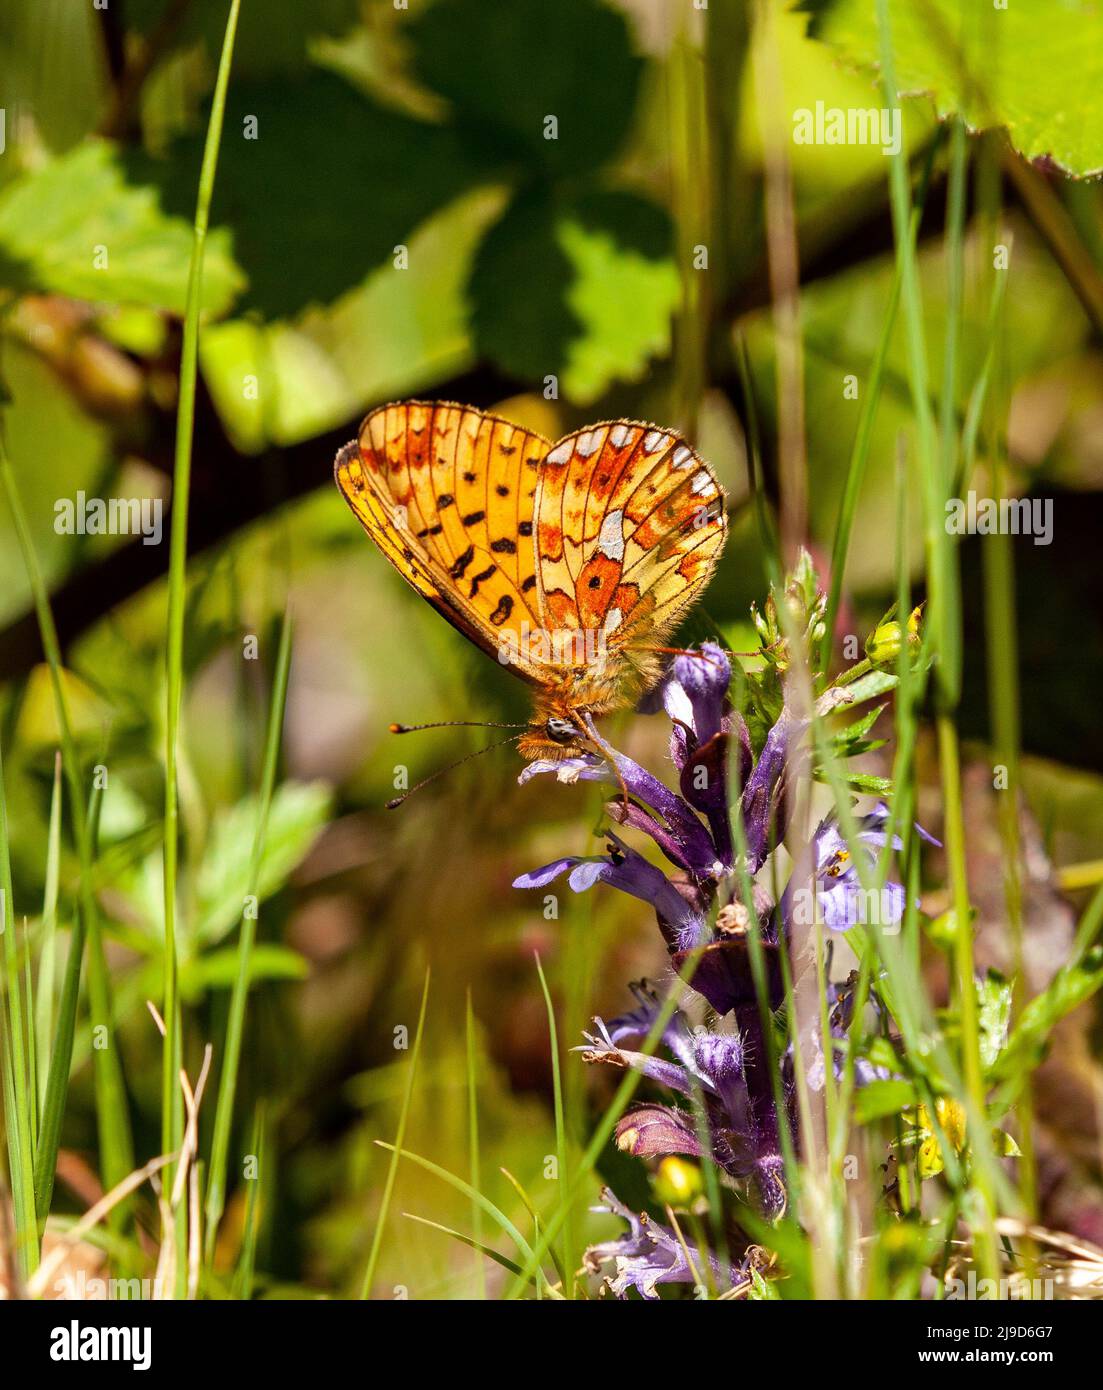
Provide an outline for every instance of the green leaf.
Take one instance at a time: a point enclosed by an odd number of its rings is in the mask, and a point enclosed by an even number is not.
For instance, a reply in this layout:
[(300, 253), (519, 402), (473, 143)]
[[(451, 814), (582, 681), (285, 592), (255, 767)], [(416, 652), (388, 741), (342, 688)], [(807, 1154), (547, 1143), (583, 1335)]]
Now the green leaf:
[[(241, 917), (248, 882), (250, 857), (257, 818), (256, 798), (250, 795), (216, 818), (197, 878), (198, 908), (197, 937), (203, 942), (219, 941)], [(263, 901), (281, 888), (308, 850), (328, 816), (330, 792), (325, 783), (286, 783), (277, 789), (272, 801), (259, 878), (259, 901)]]
[(865, 1124), (874, 1120), (897, 1114), (906, 1107), (917, 1103), (917, 1091), (911, 1082), (899, 1079), (873, 1081), (856, 1092), (854, 1110), (856, 1123)]
[[(238, 949), (234, 946), (219, 949), (182, 963), (179, 975), (179, 986), (181, 993), (188, 1002), (195, 1004), (208, 989), (227, 989), (233, 984), (238, 966)], [(251, 952), (248, 979), (250, 985), (263, 980), (303, 980), (309, 975), (309, 962), (297, 951), (277, 943), (259, 943)]]
[(833, 741), (840, 745), (853, 744), (863, 740), (885, 708), (886, 704), (881, 704), (833, 736)]
[(1024, 1076), (1044, 1057), (1053, 1030), (1062, 1018), (1094, 994), (1103, 984), (1103, 947), (1097, 946), (1090, 951), (1082, 961), (1071, 967), (1060, 970), (1046, 990), (1026, 1005), (1006, 1045), (989, 1070), (989, 1082), (1014, 1081), (1011, 1097)]
[[(12, 182), (0, 195), (0, 260), (7, 282), (22, 292), (42, 291), (93, 301), (141, 305), (183, 315), (192, 232), (186, 218), (165, 215), (152, 188), (129, 185), (115, 147), (104, 141), (91, 141)], [(210, 316), (224, 313), (244, 286), (244, 277), (231, 256), (229, 233), (215, 230), (208, 238), (204, 263), (203, 311)]]
[[(883, 795), (889, 793), (892, 789), (892, 783), (891, 778), (876, 775), (857, 772), (845, 772), (840, 775), (844, 782), (858, 791), (872, 794)], [(828, 780), (826, 773), (817, 768), (814, 774), (817, 781), (823, 782)]]
[(510, 0), (509, 4), (489, 5), (483, 0), (439, 0), (410, 24), (414, 70), (419, 79), (452, 104), (457, 125), (473, 145), (497, 148), (503, 157), (559, 176), (595, 170), (614, 156), (630, 131), (643, 65), (632, 49), (626, 18), (598, 0)]
[[(940, 117), (960, 112), (972, 128), (1006, 127), (1013, 147), (1030, 160), (1048, 157), (1069, 172), (1083, 177), (1103, 171), (1103, 15), (1098, 6), (1077, 0), (1011, 0), (1004, 10), (990, 4), (962, 5), (959, 0), (890, 0), (891, 32), (897, 86), (901, 93), (931, 93)], [(874, 0), (837, 0), (817, 15), (815, 33), (850, 59), (871, 68), (877, 64), (879, 47)], [(870, 106), (880, 105), (880, 97), (871, 93)]]
[(981, 1061), (986, 1068), (991, 1067), (1006, 1043), (1012, 1003), (1012, 989), (1010, 984), (997, 970), (989, 970), (985, 979), (976, 981)]
[(868, 699), (875, 698), (894, 689), (899, 682), (896, 674), (888, 671), (874, 669), (845, 686), (853, 704), (859, 704)]
[(475, 341), (482, 352), (504, 370), (523, 379), (538, 381), (551, 374), (559, 378), (562, 391), (579, 404), (594, 401), (614, 382), (640, 380), (651, 358), (669, 351), (671, 318), (679, 297), (678, 277), (670, 255), (672, 229), (667, 213), (641, 196), (621, 191), (585, 194), (568, 201), (541, 190), (517, 197), (487, 235), (476, 257), (470, 283)]
[[(299, 77), (234, 84), (229, 94), (219, 182), (212, 211), (212, 226), (232, 226), (235, 255), (248, 276), (249, 286), (240, 308), (258, 310), (267, 318), (290, 317), (311, 304), (330, 304), (380, 266), (392, 277), (417, 277), (423, 269), (411, 253), (406, 270), (396, 268), (396, 247), (407, 246), (422, 221), (474, 186), (501, 175), (492, 152), (468, 150), (451, 127), (433, 124), (384, 106), (333, 72), (314, 70)], [(195, 196), (191, 181), (201, 145), (197, 136), (176, 141), (164, 162), (135, 152), (129, 159), (133, 178), (159, 186), (165, 206), (185, 214)]]

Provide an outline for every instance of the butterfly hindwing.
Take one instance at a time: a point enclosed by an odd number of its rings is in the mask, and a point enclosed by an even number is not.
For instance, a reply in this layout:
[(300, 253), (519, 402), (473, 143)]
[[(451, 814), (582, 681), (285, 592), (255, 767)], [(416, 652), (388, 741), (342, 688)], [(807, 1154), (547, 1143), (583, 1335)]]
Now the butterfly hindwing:
[(570, 434), (550, 448), (541, 468), (536, 496), (537, 594), (545, 626), (601, 630), (611, 651), (633, 641), (658, 643), (709, 580), (726, 535), (723, 493), (710, 469), (679, 436), (652, 426), (621, 421), (602, 424)]

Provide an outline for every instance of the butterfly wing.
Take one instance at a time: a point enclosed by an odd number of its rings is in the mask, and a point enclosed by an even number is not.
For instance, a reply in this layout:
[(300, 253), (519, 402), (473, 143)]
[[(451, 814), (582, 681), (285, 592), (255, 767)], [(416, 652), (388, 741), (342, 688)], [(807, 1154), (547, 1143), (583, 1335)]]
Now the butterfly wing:
[(537, 540), (536, 589), (542, 624), (548, 629), (577, 628), (602, 631), (607, 650), (626, 660), (629, 646), (659, 643), (709, 581), (726, 537), (725, 497), (712, 471), (677, 434), (648, 425), (621, 421), (601, 424), (566, 436), (549, 450), (540, 468), (534, 510)]
[[(338, 452), (334, 479), (352, 510), (386, 558), (431, 605), (486, 653), (496, 656), (505, 633), (517, 633), (525, 620), (534, 629), (539, 627), (532, 518), (539, 468), (550, 446), (544, 437), (476, 409), (450, 403), (407, 402), (378, 408), (365, 419), (357, 441)], [(522, 644), (512, 644), (511, 667), (524, 678), (541, 685), (547, 676), (525, 653)]]

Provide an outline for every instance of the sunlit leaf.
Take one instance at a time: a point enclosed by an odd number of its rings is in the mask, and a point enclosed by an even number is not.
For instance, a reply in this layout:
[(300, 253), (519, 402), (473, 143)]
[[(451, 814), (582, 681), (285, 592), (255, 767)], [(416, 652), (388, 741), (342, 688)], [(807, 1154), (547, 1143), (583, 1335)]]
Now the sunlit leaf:
[[(957, 0), (889, 0), (896, 79), (901, 93), (931, 93), (940, 116), (961, 112), (973, 128), (1006, 127), (1013, 146), (1029, 159), (1047, 158), (1081, 177), (1103, 170), (1103, 14), (1096, 5), (1045, 0), (1013, 0), (1003, 9), (990, 4), (963, 5)], [(879, 59), (876, 0), (837, 0), (819, 13), (814, 32), (849, 58), (871, 68)]]
[[(23, 291), (46, 291), (99, 302), (143, 305), (183, 314), (192, 231), (184, 216), (169, 216), (160, 208), (155, 190), (128, 183), (114, 145), (93, 140), (13, 182), (0, 195), (0, 257), (8, 282)], [(231, 257), (229, 233), (215, 230), (208, 239), (204, 266), (203, 303), (208, 315), (224, 313), (244, 286), (244, 278)]]

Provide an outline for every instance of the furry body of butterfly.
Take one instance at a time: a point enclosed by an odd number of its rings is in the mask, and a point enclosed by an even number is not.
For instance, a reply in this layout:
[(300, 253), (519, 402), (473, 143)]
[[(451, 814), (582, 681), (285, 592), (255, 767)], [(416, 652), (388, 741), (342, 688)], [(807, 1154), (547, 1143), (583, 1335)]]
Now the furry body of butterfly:
[(471, 641), (505, 664), (533, 688), (534, 715), (518, 746), (524, 758), (561, 759), (594, 747), (584, 721), (625, 708), (655, 683), (662, 668), (660, 644), (710, 579), (727, 533), (723, 493), (711, 470), (676, 433), (653, 425), (629, 421), (605, 422), (567, 435), (556, 443), (493, 415), (452, 403), (408, 402), (379, 408), (365, 419), (357, 439), (339, 451), (334, 467), (337, 486), (373, 541), (409, 584)]

